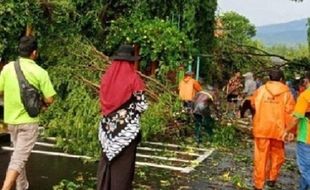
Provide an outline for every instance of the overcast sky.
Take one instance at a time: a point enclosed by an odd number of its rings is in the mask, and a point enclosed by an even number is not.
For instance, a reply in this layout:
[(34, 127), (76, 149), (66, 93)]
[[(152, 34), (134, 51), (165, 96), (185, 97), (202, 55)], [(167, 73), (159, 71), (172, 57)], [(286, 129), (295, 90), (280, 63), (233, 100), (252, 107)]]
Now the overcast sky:
[(234, 11), (248, 18), (250, 22), (258, 26), (272, 24), (277, 23), (281, 23), (299, 19), (306, 18), (310, 17), (310, 0), (305, 0), (301, 3), (297, 3), (289, 0), (218, 0), (218, 12), (221, 13), (229, 11)]

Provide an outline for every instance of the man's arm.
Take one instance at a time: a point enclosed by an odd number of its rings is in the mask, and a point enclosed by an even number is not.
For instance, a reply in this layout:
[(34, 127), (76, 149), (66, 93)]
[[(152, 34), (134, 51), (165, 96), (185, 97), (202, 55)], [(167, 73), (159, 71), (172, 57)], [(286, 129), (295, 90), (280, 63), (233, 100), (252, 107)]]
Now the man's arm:
[(56, 93), (51, 82), (47, 72), (46, 72), (44, 77), (42, 78), (40, 86), (44, 97), (43, 100), (44, 103), (46, 107), (47, 107), (53, 103), (54, 101), (54, 97), (56, 94)]
[(198, 81), (195, 80), (194, 83), (194, 89), (198, 92), (202, 90), (202, 88)]
[(0, 74), (0, 96), (3, 96), (4, 90), (4, 74), (5, 70), (4, 72), (5, 69), (3, 69)]
[(296, 127), (298, 120), (293, 116), (294, 108), (296, 104), (295, 100), (293, 96), (290, 92), (287, 93), (288, 99), (285, 106), (286, 120), (287, 131), (289, 132), (293, 132), (296, 133), (296, 131), (294, 131), (295, 126)]
[[(287, 125), (286, 132), (284, 136), (284, 140), (290, 141), (294, 140), (294, 139), (296, 132), (296, 128), (298, 124), (300, 118), (304, 117), (304, 115), (308, 106), (307, 100), (302, 96), (302, 95), (298, 97), (297, 102), (294, 106), (293, 110), (290, 115), (291, 119)], [(289, 109), (292, 104), (292, 100), (290, 104), (289, 103), (286, 109)]]
[(230, 88), (229, 90), (232, 80), (231, 82), (231, 79), (230, 79), (227, 84), (226, 87), (226, 94), (227, 96), (230, 92), (229, 93)]
[(249, 85), (251, 85), (247, 82), (245, 82), (245, 85), (243, 90), (242, 93), (247, 94), (249, 90)]
[(251, 107), (255, 109), (255, 101), (257, 97), (258, 93), (258, 89), (254, 91), (250, 99), (251, 103)]
[(43, 100), (46, 105), (48, 106), (54, 102), (54, 98), (52, 95), (51, 97), (45, 98), (43, 99), (45, 100)]

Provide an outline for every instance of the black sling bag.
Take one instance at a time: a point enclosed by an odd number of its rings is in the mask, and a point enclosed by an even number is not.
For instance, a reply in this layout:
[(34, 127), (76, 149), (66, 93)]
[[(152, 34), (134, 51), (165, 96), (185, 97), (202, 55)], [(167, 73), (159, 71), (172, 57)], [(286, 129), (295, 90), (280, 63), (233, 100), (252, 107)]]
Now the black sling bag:
[(27, 81), (22, 71), (20, 66), (19, 59), (16, 60), (18, 61), (15, 61), (14, 65), (18, 80), (19, 84), (21, 99), (25, 109), (29, 115), (30, 117), (34, 117), (38, 116), (41, 110), (42, 106), (42, 97), (38, 89), (37, 89)]

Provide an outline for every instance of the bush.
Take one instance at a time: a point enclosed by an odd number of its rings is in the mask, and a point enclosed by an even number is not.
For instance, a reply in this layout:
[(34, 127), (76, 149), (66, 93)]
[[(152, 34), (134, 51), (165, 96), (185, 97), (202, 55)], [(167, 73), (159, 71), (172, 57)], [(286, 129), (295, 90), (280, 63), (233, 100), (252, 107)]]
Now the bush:
[(53, 190), (92, 190), (96, 188), (96, 178), (91, 176), (93, 175), (89, 173), (83, 173), (85, 174), (79, 173), (73, 181), (65, 179), (64, 179), (57, 184), (58, 185), (53, 186)]
[(212, 139), (213, 144), (218, 146), (229, 147), (233, 147), (238, 145), (239, 143), (239, 137), (238, 137), (236, 129), (232, 126), (220, 126), (214, 129), (214, 133)]
[(182, 105), (178, 98), (170, 93), (164, 93), (159, 96), (159, 101), (155, 103), (150, 103), (149, 107), (146, 112), (142, 115), (141, 121), (142, 135), (144, 140), (150, 139), (150, 138), (155, 136), (156, 135), (164, 134), (164, 133), (171, 122), (173, 122), (175, 118), (175, 113), (180, 111), (182, 107)]

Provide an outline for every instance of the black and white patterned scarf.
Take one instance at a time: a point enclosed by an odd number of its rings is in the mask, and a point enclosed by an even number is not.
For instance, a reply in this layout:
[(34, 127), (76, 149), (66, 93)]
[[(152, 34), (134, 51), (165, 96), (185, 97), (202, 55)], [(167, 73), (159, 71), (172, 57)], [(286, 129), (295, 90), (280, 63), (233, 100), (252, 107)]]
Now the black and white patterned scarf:
[(120, 109), (106, 117), (103, 117), (100, 122), (99, 131), (99, 139), (101, 143), (104, 152), (105, 152), (108, 159), (110, 161), (115, 157), (127, 146), (136, 138), (140, 130), (140, 116), (143, 111), (147, 109), (147, 105), (145, 97), (143, 92), (136, 92), (130, 100), (123, 107), (122, 105)]

